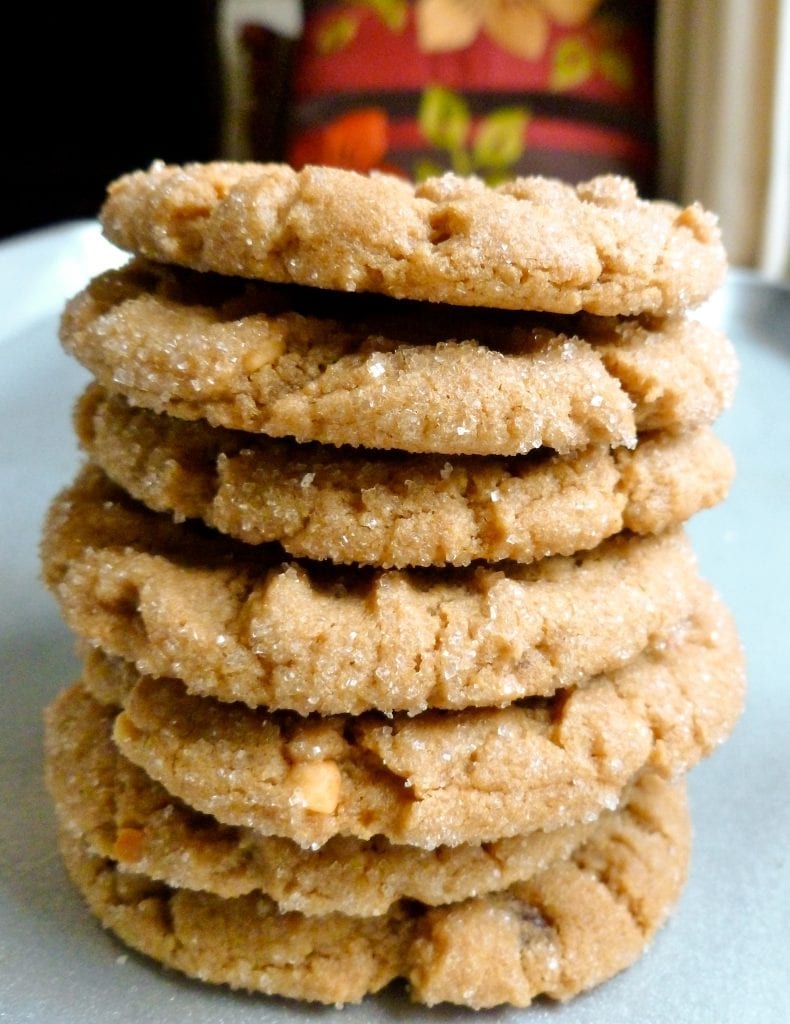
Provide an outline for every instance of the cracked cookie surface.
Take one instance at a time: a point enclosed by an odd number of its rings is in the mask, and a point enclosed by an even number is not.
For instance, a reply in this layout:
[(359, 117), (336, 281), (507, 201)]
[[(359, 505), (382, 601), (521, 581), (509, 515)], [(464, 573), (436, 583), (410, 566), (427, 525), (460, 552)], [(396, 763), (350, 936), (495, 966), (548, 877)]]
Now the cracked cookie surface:
[(182, 264), (200, 270), (354, 292), (375, 291), (393, 296), (473, 306), (547, 310), (566, 314), (583, 309), (598, 314), (670, 313), (701, 302), (722, 282), (726, 261), (716, 218), (696, 204), (682, 208), (666, 202), (640, 200), (632, 183), (619, 176), (602, 176), (574, 186), (552, 179), (526, 177), (490, 189), (478, 178), (447, 175), (415, 185), (390, 175), (364, 175), (326, 167), (307, 167), (298, 173), (286, 165), (217, 163), (171, 166), (158, 163), (112, 182), (100, 216), (106, 237), (123, 248), (165, 263)]
[(131, 406), (124, 398), (93, 385), (83, 395), (74, 414), (77, 434), (85, 451), (118, 485), (156, 511), (170, 512), (177, 521), (194, 517), (247, 544), (278, 541), (292, 555), (390, 567), (469, 564), (472, 560), (530, 562), (538, 558), (587, 550), (624, 528), (642, 534), (657, 533), (724, 499), (735, 469), (728, 448), (707, 428), (679, 435), (660, 433), (641, 435), (635, 450), (597, 446), (572, 456), (542, 455), (509, 458), (420, 456), (306, 445), (211, 427), (204, 421), (186, 421)]
[(243, 989), (329, 1003), (356, 1002), (400, 976), (407, 980), (412, 1000), (430, 1005), (447, 1002), (480, 1008), (506, 1004), (526, 1006), (541, 993), (562, 1001), (611, 977), (637, 959), (672, 910), (685, 882), (690, 846), (690, 831), (684, 787), (649, 777), (639, 786), (626, 806), (601, 823), (590, 839), (564, 860), (503, 892), (431, 909), (417, 903), (395, 905), (386, 915), (364, 918), (334, 914), (312, 917), (278, 911), (276, 903), (257, 893), (226, 900), (212, 894), (168, 887), (141, 874), (119, 871), (114, 860), (93, 855), (76, 836), (63, 832), (59, 843), (70, 874), (96, 917), (129, 945), (163, 963), (202, 980)]
[(67, 305), (61, 321), (61, 342), (107, 389), (125, 395), (132, 403), (184, 419), (205, 419), (216, 426), (325, 444), (448, 454), (518, 455), (544, 446), (562, 454), (596, 444), (634, 446), (637, 431), (691, 429), (711, 423), (729, 405), (735, 388), (737, 363), (732, 346), (722, 335), (696, 321), (680, 318), (649, 323), (592, 317), (550, 318), (492, 310), (472, 310), (291, 290), (137, 263), (99, 276)]
[[(619, 804), (624, 790), (646, 769), (674, 777), (690, 769), (728, 736), (742, 710), (744, 691), (743, 655), (729, 614), (712, 592), (708, 592), (692, 617), (659, 652), (644, 654), (626, 667), (557, 693), (552, 699), (529, 700), (501, 708), (386, 716), (376, 713), (305, 718), (291, 713), (266, 712), (188, 695), (178, 681), (138, 676), (125, 665), (117, 687), (124, 708), (114, 723), (113, 738), (123, 754), (187, 804), (224, 822), (290, 838), (306, 848), (342, 834), (368, 840), (374, 836), (427, 849), (488, 841), (583, 821)], [(82, 678), (92, 691), (94, 662), (86, 663)], [(114, 663), (104, 662), (102, 672), (113, 673)]]
[[(391, 843), (379, 836), (370, 841), (336, 836), (318, 850), (304, 849), (289, 839), (259, 834), (247, 828), (224, 825), (177, 800), (119, 752), (110, 735), (117, 708), (100, 703), (77, 684), (60, 694), (47, 710), (46, 763), (48, 785), (63, 829), (83, 838), (93, 853), (114, 859), (121, 869), (145, 874), (176, 887), (195, 889), (230, 898), (259, 890), (274, 899), (281, 911), (295, 910), (311, 915), (339, 912), (356, 916), (382, 915), (399, 899), (413, 899), (433, 906), (501, 890), (533, 876), (582, 845), (597, 826), (596, 821), (494, 841), (483, 846), (466, 844), (429, 850)], [(92, 674), (92, 693), (97, 693), (96, 673)]]
[(58, 600), (68, 625), (89, 643), (133, 662), (145, 673), (181, 678), (191, 692), (310, 713), (359, 712), (367, 709), (419, 711), (428, 706), (456, 708), (506, 703), (527, 695), (545, 695), (626, 663), (645, 649), (662, 643), (692, 611), (700, 583), (695, 558), (685, 535), (677, 530), (654, 537), (617, 536), (587, 553), (541, 560), (532, 564), (433, 569), (383, 570), (294, 561), (277, 548), (244, 545), (193, 523), (176, 524), (134, 502), (97, 469), (90, 466), (53, 504), (44, 530), (41, 550), (45, 579)]

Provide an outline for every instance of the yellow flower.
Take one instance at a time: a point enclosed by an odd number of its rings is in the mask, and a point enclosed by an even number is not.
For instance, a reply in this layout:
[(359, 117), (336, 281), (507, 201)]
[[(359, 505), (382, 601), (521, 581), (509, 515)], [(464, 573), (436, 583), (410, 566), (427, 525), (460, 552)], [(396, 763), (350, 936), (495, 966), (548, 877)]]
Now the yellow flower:
[(416, 23), (418, 46), (425, 52), (445, 52), (463, 49), (472, 43), (482, 30), (502, 48), (519, 57), (532, 60), (537, 59), (544, 53), (549, 34), (550, 21), (566, 27), (576, 27), (584, 23), (602, 0), (416, 0)]

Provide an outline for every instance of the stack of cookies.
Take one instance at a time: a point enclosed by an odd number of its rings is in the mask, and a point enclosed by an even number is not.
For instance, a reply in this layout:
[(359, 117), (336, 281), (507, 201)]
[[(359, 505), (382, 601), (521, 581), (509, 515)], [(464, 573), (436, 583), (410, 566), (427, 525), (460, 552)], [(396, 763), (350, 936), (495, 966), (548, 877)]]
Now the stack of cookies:
[(417, 1002), (525, 1006), (540, 993), (563, 1000), (633, 963), (669, 914), (684, 884), (690, 840), (683, 775), (728, 736), (743, 706), (743, 662), (733, 622), (697, 569), (682, 523), (725, 497), (733, 461), (710, 427), (732, 398), (737, 370), (730, 342), (688, 315), (721, 282), (725, 260), (714, 218), (699, 208), (642, 201), (627, 180), (603, 177), (575, 187), (534, 177), (491, 188), (450, 175), (421, 184), (324, 168), (213, 164), (152, 168), (113, 183), (101, 215), (106, 236), (133, 254), (127, 267), (97, 277), (64, 310), (61, 341), (95, 378), (76, 406), (75, 427), (89, 460), (51, 507), (41, 544), (44, 574), (81, 646), (85, 672), (47, 710), (47, 773), (67, 868), (97, 917), (131, 946), (194, 977), (255, 991), (332, 1003), (355, 1001), (402, 977)]

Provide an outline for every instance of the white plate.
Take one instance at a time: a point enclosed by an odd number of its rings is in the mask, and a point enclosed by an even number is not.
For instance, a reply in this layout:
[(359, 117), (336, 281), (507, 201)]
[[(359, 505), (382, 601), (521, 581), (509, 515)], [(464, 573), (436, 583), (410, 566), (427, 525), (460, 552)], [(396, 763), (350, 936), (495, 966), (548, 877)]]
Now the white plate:
[[(193, 983), (126, 950), (93, 921), (66, 880), (55, 852), (53, 816), (41, 782), (41, 708), (76, 672), (71, 640), (37, 577), (37, 539), (46, 504), (71, 477), (79, 461), (70, 426), (70, 405), (88, 376), (60, 351), (56, 337), (57, 314), (65, 298), (102, 267), (119, 261), (118, 253), (101, 240), (95, 223), (65, 225), (0, 243), (0, 438), (2, 570), (0, 577), (2, 712), (0, 726), (0, 1020), (8, 1023), (106, 1024), (218, 1022), (236, 1024), (310, 1020), (356, 1022), (473, 1020), (474, 1014), (443, 1006), (432, 1011), (410, 1007), (400, 990), (341, 1011), (231, 993)], [(790, 569), (790, 292), (735, 273), (711, 313), (722, 318), (743, 362), (736, 408), (721, 420), (719, 432), (734, 448), (740, 467), (736, 485), (726, 504), (696, 517), (690, 527), (703, 569), (735, 610), (750, 661), (749, 705), (731, 740), (691, 774), (696, 839), (690, 880), (674, 917), (635, 966), (606, 985), (561, 1007), (542, 1001), (528, 1011), (502, 1010), (484, 1014), (484, 1020), (592, 1024), (728, 1024), (779, 1024), (790, 1019), (790, 754), (790, 605), (787, 580)]]

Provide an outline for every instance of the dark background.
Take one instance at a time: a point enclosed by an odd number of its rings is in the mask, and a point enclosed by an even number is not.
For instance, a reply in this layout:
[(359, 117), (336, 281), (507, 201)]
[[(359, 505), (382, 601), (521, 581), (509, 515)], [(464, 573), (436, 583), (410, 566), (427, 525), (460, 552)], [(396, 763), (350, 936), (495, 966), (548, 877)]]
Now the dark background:
[(211, 159), (219, 154), (221, 101), (215, 26), (216, 0), (146, 0), (100, 5), (28, 2), (9, 13), (4, 8), (0, 31), (2, 127), (0, 237), (63, 220), (96, 215), (108, 181), (127, 171), (146, 166), (155, 158), (176, 162)]
[[(108, 183), (121, 174), (150, 164), (154, 158), (175, 163), (209, 160), (221, 155), (222, 90), (216, 29), (218, 0), (146, 0), (98, 5), (32, 0), (3, 7), (0, 39), (0, 238), (73, 218), (96, 216)], [(271, 33), (262, 32), (266, 45), (263, 64), (267, 81), (255, 81), (260, 99), (251, 112), (256, 140), (271, 140), (274, 150), (253, 152), (256, 159), (281, 159), (276, 143), (282, 136), (282, 125), (272, 118), (285, 107), (272, 102), (281, 93), (290, 48)], [(645, 2), (640, 15), (652, 24), (653, 5)], [(625, 0), (606, 0), (614, 10)]]

